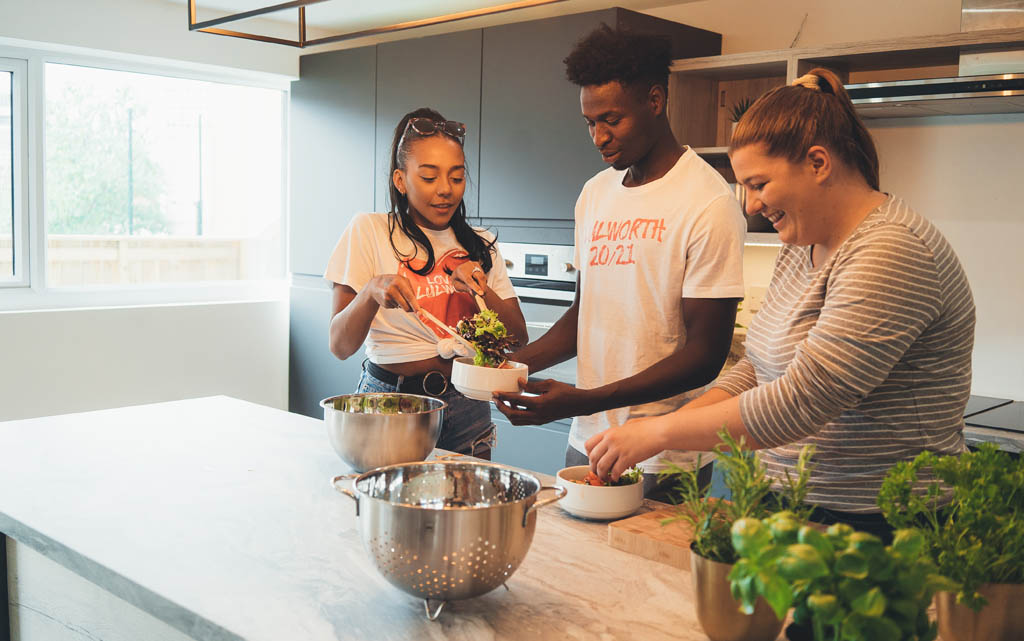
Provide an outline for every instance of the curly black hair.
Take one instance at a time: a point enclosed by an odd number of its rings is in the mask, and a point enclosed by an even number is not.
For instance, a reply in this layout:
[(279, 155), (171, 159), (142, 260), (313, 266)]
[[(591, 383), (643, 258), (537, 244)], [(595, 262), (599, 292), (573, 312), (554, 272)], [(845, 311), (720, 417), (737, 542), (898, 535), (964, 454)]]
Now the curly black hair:
[(606, 84), (616, 80), (625, 87), (646, 93), (653, 85), (663, 85), (667, 90), (671, 57), (671, 43), (668, 38), (650, 34), (640, 34), (620, 29), (613, 29), (605, 23), (577, 42), (572, 52), (564, 59), (568, 81), (580, 87)]

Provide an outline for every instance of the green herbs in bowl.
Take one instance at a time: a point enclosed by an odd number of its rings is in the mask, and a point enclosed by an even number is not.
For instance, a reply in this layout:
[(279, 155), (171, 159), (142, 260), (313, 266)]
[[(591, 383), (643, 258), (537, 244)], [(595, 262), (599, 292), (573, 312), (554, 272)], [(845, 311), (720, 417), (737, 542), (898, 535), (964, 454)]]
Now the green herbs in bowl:
[(557, 473), (555, 484), (566, 489), (566, 496), (558, 503), (562, 509), (576, 517), (595, 520), (611, 520), (629, 516), (643, 505), (643, 494), (642, 471), (637, 468), (622, 475), (617, 483), (605, 483), (592, 474), (589, 465), (566, 467)]
[(335, 410), (350, 413), (373, 414), (413, 414), (434, 410), (427, 398), (406, 394), (370, 393), (372, 394), (355, 394), (336, 397), (330, 401)]

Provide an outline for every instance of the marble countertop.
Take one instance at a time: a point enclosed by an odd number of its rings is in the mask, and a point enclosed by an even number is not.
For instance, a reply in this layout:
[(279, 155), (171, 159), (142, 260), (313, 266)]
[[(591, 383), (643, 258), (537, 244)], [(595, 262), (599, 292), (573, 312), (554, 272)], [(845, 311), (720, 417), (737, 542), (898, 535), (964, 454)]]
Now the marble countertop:
[(329, 477), (350, 471), (331, 449), (321, 421), (226, 397), (213, 397), (127, 408), (0, 423), (0, 532), (38, 551), (117, 596), (195, 638), (215, 640), (468, 639), (704, 640), (693, 609), (689, 573), (608, 547), (606, 524), (576, 520), (554, 504), (540, 509), (534, 539), (527, 556), (507, 585), (478, 598), (450, 603), (435, 623), (426, 620), (422, 602), (386, 583), (364, 551), (355, 524), (354, 503), (329, 488)]

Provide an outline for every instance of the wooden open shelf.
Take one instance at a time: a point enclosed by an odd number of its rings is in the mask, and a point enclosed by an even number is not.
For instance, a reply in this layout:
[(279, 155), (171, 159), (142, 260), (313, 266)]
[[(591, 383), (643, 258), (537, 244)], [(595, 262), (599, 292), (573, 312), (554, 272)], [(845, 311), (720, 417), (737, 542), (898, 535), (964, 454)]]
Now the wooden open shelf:
[[(675, 60), (672, 64), (669, 91), (669, 118), (674, 132), (681, 143), (688, 144), (731, 180), (731, 172), (724, 150), (731, 132), (730, 108), (743, 98), (755, 98), (773, 87), (788, 83), (815, 67), (824, 66), (836, 72), (846, 84), (957, 76), (959, 55), (1003, 51), (1024, 51), (1024, 29), (1013, 28), (847, 43), (820, 47), (743, 53)], [(889, 111), (864, 109), (862, 117), (885, 116)]]

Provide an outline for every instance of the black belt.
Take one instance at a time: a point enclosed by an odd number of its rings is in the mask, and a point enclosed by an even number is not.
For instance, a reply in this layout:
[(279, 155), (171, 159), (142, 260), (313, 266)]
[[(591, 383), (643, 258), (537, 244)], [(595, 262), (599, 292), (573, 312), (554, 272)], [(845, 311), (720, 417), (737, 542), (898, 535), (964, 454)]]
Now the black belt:
[(404, 377), (391, 372), (366, 359), (363, 365), (365, 370), (373, 377), (387, 384), (397, 386), (399, 392), (439, 397), (447, 391), (449, 383), (447, 378), (441, 371), (433, 370), (420, 375)]

